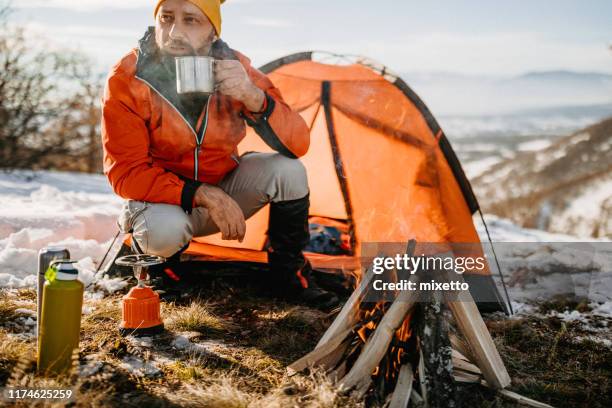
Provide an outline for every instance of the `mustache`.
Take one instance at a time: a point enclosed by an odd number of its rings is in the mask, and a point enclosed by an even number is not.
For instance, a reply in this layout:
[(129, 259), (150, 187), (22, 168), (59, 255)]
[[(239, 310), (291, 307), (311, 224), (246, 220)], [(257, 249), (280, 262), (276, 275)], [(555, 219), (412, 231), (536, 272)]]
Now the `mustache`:
[(179, 39), (170, 39), (163, 45), (166, 47), (183, 47), (188, 48), (193, 50), (194, 48), (190, 43)]
[[(185, 41), (182, 39), (176, 39), (170, 38), (169, 40), (164, 43), (164, 47), (183, 47), (188, 48), (194, 52), (199, 51), (195, 49), (195, 48), (192, 44), (187, 41)], [(215, 40), (215, 33), (213, 32), (212, 31), (206, 40), (206, 43), (210, 44), (211, 43)]]

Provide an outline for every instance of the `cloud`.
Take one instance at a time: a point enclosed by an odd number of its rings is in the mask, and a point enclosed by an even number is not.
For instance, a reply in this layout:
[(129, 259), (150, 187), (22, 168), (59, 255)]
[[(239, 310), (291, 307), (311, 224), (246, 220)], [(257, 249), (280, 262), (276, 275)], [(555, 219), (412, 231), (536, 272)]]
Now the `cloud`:
[(399, 36), (392, 41), (384, 39), (369, 39), (340, 43), (333, 41), (333, 36), (324, 44), (315, 44), (314, 48), (323, 48), (341, 52), (364, 55), (378, 60), (396, 71), (443, 71), (477, 75), (513, 75), (528, 71), (559, 69), (582, 71), (597, 71), (610, 72), (610, 56), (606, 43), (589, 42), (589, 43), (565, 41), (550, 38), (541, 33), (527, 32), (506, 32), (490, 33), (486, 35), (447, 32), (419, 34)]

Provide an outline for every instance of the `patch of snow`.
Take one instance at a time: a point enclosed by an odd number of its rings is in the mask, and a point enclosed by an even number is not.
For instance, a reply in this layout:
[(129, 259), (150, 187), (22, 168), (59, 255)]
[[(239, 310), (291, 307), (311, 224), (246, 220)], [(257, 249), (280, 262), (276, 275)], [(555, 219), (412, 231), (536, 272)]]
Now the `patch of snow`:
[(552, 316), (556, 316), (560, 318), (562, 320), (566, 322), (571, 322), (578, 321), (583, 323), (587, 323), (588, 322), (586, 318), (583, 314), (576, 310), (571, 310), (573, 311), (565, 311), (562, 313), (557, 312), (551, 313)]
[(128, 341), (134, 346), (145, 348), (149, 348), (153, 347), (153, 339), (150, 337), (138, 337), (130, 335), (129, 335), (124, 338)]
[[(492, 214), (485, 214), (484, 217), (488, 227), (493, 242), (572, 242), (583, 241), (574, 236), (564, 234), (550, 233), (545, 231), (520, 227), (508, 220), (504, 219)], [(479, 235), (482, 242), (487, 242), (486, 230), (479, 217), (474, 217), (474, 221)], [(600, 241), (594, 239), (591, 241)]]
[(13, 311), (18, 314), (23, 314), (32, 317), (36, 317), (36, 311), (31, 310), (31, 309), (22, 308), (18, 308)]
[(518, 318), (525, 315), (529, 315), (535, 312), (536, 308), (532, 304), (520, 302), (513, 300), (511, 301), (512, 305), (512, 308), (514, 312), (513, 318)]
[(520, 151), (536, 151), (544, 149), (550, 146), (553, 143), (549, 140), (543, 139), (539, 140), (534, 140), (527, 142), (521, 143), (517, 146), (517, 150)]
[(220, 342), (216, 341), (192, 342), (189, 337), (189, 333), (185, 333), (181, 334), (177, 334), (174, 338), (172, 342), (172, 346), (179, 350), (183, 350), (197, 355), (206, 355), (215, 354), (219, 351), (228, 347), (226, 345)]
[(608, 177), (595, 182), (570, 201), (563, 212), (551, 219), (551, 223), (550, 228), (556, 230), (572, 230), (579, 236), (591, 236), (595, 230), (608, 231), (612, 228), (608, 227), (612, 221), (609, 216), (607, 208), (612, 208), (612, 177)]
[(104, 365), (104, 363), (100, 361), (88, 361), (85, 363), (80, 365), (79, 368), (79, 376), (82, 377), (89, 377), (97, 373), (101, 370)]
[(126, 356), (121, 362), (120, 367), (124, 369), (133, 375), (139, 377), (154, 377), (162, 373), (161, 371), (153, 361), (144, 361), (138, 357), (132, 356)]
[(71, 252), (71, 258), (78, 261), (79, 278), (91, 291), (97, 286), (108, 293), (122, 289), (126, 285), (120, 280), (95, 275), (96, 268), (117, 230), (116, 220), (121, 208), (123, 200), (114, 194), (104, 176), (67, 172), (41, 171), (37, 172), (17, 170), (9, 173), (0, 173), (0, 194), (3, 210), (0, 216), (0, 287), (16, 288), (35, 287), (37, 283), (38, 251), (43, 247), (50, 245), (58, 245), (66, 247)]
[(469, 162), (463, 165), (464, 170), (468, 178), (472, 179), (477, 177), (483, 174), (488, 170), (494, 165), (498, 163), (502, 160), (500, 157), (487, 157), (485, 158)]
[(612, 301), (605, 301), (607, 302), (599, 303), (593, 303), (590, 305), (592, 308), (592, 313), (595, 315), (603, 316), (612, 317)]
[(590, 335), (592, 336), (576, 336), (573, 340), (578, 343), (582, 342), (586, 340), (601, 344), (609, 348), (612, 348), (612, 342), (610, 339), (594, 336)]

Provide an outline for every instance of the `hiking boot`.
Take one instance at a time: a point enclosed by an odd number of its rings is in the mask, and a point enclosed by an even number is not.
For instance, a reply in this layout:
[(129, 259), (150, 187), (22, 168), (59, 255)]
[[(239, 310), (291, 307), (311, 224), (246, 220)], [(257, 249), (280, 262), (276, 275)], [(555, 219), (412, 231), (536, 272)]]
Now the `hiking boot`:
[(305, 259), (302, 251), (309, 241), (308, 215), (309, 203), (309, 195), (295, 201), (271, 202), (268, 234), (269, 240), (268, 257), (270, 269), (270, 287), (277, 296), (292, 301), (296, 301), (316, 308), (325, 309), (334, 308), (339, 302), (336, 295), (321, 288), (315, 281), (311, 274), (312, 270), (310, 263)]
[[(319, 309), (326, 312), (331, 310), (340, 304), (340, 300), (335, 293), (325, 290), (318, 285), (312, 274), (310, 263), (306, 262), (303, 269), (298, 273), (305, 277), (307, 287), (302, 287), (298, 289), (296, 295), (292, 298), (299, 303), (302, 303), (308, 306)], [(304, 269), (308, 269), (307, 273)]]

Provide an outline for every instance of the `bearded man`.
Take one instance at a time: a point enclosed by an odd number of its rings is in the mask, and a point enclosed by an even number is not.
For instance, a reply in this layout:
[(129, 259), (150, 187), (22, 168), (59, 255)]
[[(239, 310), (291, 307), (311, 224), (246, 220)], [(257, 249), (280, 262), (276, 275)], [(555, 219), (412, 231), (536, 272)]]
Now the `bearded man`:
[[(278, 292), (326, 309), (338, 302), (336, 296), (318, 287), (312, 278), (310, 265), (301, 252), (309, 240), (308, 227), (309, 191), (305, 168), (297, 158), (305, 154), (309, 146), (309, 131), (303, 119), (285, 103), (279, 91), (265, 75), (251, 66), (248, 58), (227, 46), (219, 37), (221, 33), (221, 8), (219, 0), (159, 0), (154, 8), (155, 26), (148, 29), (138, 46), (121, 59), (113, 68), (107, 80), (102, 109), (102, 133), (104, 152), (104, 171), (117, 195), (127, 199), (119, 221), (122, 231), (132, 233), (132, 247), (136, 252), (162, 256), (169, 260), (163, 268), (170, 274), (193, 237), (209, 235), (220, 231), (224, 240), (243, 240), (246, 230), (245, 221), (268, 203), (270, 207), (268, 260), (273, 284)], [(212, 95), (178, 94), (176, 86), (175, 57), (190, 55), (197, 54), (215, 57), (215, 91)], [(248, 125), (277, 153), (248, 153), (238, 157), (237, 146), (244, 136)]]

